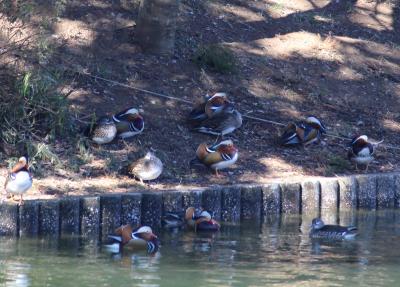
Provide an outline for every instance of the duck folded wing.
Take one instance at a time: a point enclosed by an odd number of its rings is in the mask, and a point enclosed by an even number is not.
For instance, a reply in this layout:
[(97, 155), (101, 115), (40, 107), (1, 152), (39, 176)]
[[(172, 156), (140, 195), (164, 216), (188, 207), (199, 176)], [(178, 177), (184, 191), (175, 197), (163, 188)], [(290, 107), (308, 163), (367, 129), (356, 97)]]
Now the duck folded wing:
[(283, 145), (294, 145), (301, 144), (304, 136), (304, 129), (300, 126), (299, 126), (294, 123), (289, 123), (285, 128), (283, 133), (280, 138), (280, 143)]
[(203, 159), (203, 163), (208, 166), (210, 166), (219, 162), (225, 161), (221, 153), (217, 152), (214, 152), (209, 154)]
[(115, 234), (118, 238), (118, 236), (121, 238), (122, 244), (125, 244), (129, 242), (132, 238), (132, 234), (133, 230), (132, 226), (130, 226), (129, 224), (120, 227), (115, 230)]
[(318, 139), (319, 139), (319, 132), (318, 130), (311, 127), (307, 127), (303, 132), (304, 136), (302, 141), (305, 143), (310, 143)]

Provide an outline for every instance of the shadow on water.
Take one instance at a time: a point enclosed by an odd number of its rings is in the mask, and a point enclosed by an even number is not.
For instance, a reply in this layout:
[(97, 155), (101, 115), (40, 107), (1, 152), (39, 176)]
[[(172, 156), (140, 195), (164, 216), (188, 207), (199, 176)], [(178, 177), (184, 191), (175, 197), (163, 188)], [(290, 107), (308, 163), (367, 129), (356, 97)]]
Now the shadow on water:
[(223, 225), (219, 233), (198, 233), (182, 230), (160, 231), (161, 248), (159, 252), (152, 257), (144, 253), (134, 253), (110, 254), (103, 251), (99, 240), (74, 237), (28, 239), (0, 238), (0, 284), (15, 286), (44, 286), (48, 284), (90, 286), (98, 285), (119, 286), (129, 283), (133, 286), (189, 286), (227, 286), (270, 285), (277, 284), (291, 286), (303, 283), (321, 285), (328, 284), (349, 286), (360, 284), (364, 286), (389, 285), (400, 279), (396, 267), (400, 262), (400, 248), (398, 241), (400, 222), (400, 213), (396, 209), (362, 212), (343, 211), (336, 215), (326, 217), (327, 224), (357, 225), (360, 235), (356, 240), (345, 241), (311, 240), (309, 236), (311, 216), (288, 215), (266, 218), (262, 224), (247, 220), (238, 225)]

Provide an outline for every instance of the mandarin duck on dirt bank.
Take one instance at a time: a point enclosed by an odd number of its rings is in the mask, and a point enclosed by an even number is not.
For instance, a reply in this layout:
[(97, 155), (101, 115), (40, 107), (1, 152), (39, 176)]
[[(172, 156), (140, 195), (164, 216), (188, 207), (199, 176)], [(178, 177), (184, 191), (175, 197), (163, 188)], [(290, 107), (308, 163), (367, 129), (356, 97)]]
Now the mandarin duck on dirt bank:
[(111, 143), (109, 142), (113, 141), (117, 134), (117, 130), (116, 126), (114, 122), (110, 117), (104, 116), (99, 119), (96, 123), (91, 133), (90, 137), (92, 141), (99, 145), (104, 144)]
[(193, 130), (194, 131), (202, 133), (220, 136), (222, 137), (232, 132), (241, 127), (242, 123), (242, 117), (241, 113), (237, 111), (230, 102), (223, 107), (219, 113), (215, 115), (211, 118), (208, 118), (198, 124), (194, 125)]
[(220, 224), (215, 220), (214, 220), (209, 212), (205, 210), (202, 210), (200, 214), (196, 215), (196, 212), (194, 207), (188, 207), (185, 213), (185, 219), (187, 226), (195, 231), (218, 231), (220, 228)]
[(326, 133), (326, 128), (320, 120), (314, 116), (309, 116), (305, 121), (297, 124), (293, 122), (288, 124), (285, 128), (280, 138), (280, 144), (284, 146), (293, 146), (302, 145), (306, 146), (314, 142), (319, 141), (323, 133)]
[(212, 145), (207, 145), (205, 142), (199, 145), (196, 151), (196, 158), (190, 161), (190, 165), (191, 167), (195, 165), (200, 164), (210, 168), (214, 170), (216, 175), (219, 176), (218, 171), (222, 169), (228, 168), (236, 162), (238, 158), (238, 150), (233, 144), (232, 140), (224, 140), (220, 142)]
[(214, 116), (219, 113), (220, 113), (224, 106), (230, 103), (225, 93), (217, 93), (212, 96), (206, 95), (196, 102), (193, 108), (188, 116), (188, 122), (193, 125), (198, 125), (203, 121)]
[(364, 165), (367, 167), (365, 169), (367, 172), (369, 164), (374, 160), (373, 153), (374, 155), (374, 146), (368, 141), (368, 137), (366, 135), (362, 135), (360, 136), (354, 137), (350, 144), (350, 148), (348, 152), (348, 158), (351, 162), (355, 164), (356, 170), (358, 169), (358, 164)]
[(112, 118), (116, 126), (117, 130), (117, 136), (123, 139), (131, 137), (141, 133), (144, 129), (144, 121), (143, 117), (139, 113), (139, 112), (136, 108), (130, 107), (121, 112), (114, 114)]
[(333, 225), (325, 225), (323, 221), (319, 218), (314, 218), (312, 221), (311, 229), (310, 233), (310, 237), (316, 239), (352, 239), (356, 237), (357, 233), (357, 228), (353, 226), (345, 227), (347, 226)]
[(23, 205), (23, 195), (31, 188), (32, 184), (32, 176), (29, 172), (28, 157), (24, 156), (20, 157), (18, 162), (12, 169), (8, 175), (6, 179), (5, 186), (5, 191), (13, 196), (16, 195), (20, 195), (19, 205)]
[(160, 159), (151, 152), (147, 152), (145, 156), (132, 163), (128, 167), (128, 173), (138, 179), (143, 183), (143, 181), (147, 181), (156, 179), (160, 176), (163, 170), (163, 164)]
[(128, 224), (120, 227), (115, 230), (115, 234), (108, 236), (109, 241), (104, 245), (105, 249), (113, 253), (119, 253), (124, 250), (133, 251), (147, 251), (147, 253), (152, 254), (156, 253), (158, 251), (159, 245), (158, 239), (149, 226), (141, 226), (134, 229)]

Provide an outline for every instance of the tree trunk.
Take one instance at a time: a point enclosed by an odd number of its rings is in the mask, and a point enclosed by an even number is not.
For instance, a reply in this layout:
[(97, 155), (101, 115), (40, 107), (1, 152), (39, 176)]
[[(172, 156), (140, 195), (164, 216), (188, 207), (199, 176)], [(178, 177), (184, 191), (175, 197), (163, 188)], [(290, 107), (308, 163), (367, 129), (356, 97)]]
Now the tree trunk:
[(175, 39), (176, 22), (179, 6), (179, 0), (142, 0), (139, 9), (139, 15), (137, 23), (136, 40), (145, 52), (160, 54), (173, 54)]

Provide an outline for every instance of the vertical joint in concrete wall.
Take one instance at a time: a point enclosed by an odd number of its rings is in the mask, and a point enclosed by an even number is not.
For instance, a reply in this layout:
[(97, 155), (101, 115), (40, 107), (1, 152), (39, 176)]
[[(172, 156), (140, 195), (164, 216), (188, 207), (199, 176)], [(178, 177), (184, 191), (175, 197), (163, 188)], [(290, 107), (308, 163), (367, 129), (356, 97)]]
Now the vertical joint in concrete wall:
[(39, 206), (39, 233), (42, 235), (59, 236), (60, 230), (60, 217), (59, 200), (47, 200), (45, 201), (40, 201)]
[(300, 214), (301, 212), (301, 187), (299, 183), (287, 183), (285, 184), (281, 184), (282, 200), (282, 213), (291, 214)]
[(148, 192), (142, 194), (141, 217), (141, 221), (142, 225), (147, 225), (156, 230), (161, 228), (162, 205), (162, 193), (152, 193)]
[(233, 222), (235, 223), (240, 222), (241, 210), (241, 190), (239, 187), (233, 186), (232, 187), (228, 187), (222, 188), (221, 193), (221, 220), (227, 222)]
[(202, 193), (202, 208), (211, 212), (213, 216), (216, 220), (221, 220), (221, 188), (219, 187), (215, 187), (207, 189)]
[(383, 174), (379, 176), (378, 175), (376, 184), (377, 196), (377, 204), (378, 208), (393, 208), (395, 205), (395, 176), (391, 174)]
[(275, 217), (281, 213), (282, 211), (281, 188), (279, 184), (267, 184), (262, 187), (262, 197), (263, 207), (262, 214), (264, 218), (271, 217)]
[(325, 222), (334, 223), (334, 224), (338, 223), (339, 219), (339, 182), (335, 179), (324, 179), (320, 181), (321, 189), (321, 217)]
[(84, 236), (93, 238), (98, 239), (100, 232), (100, 197), (88, 197), (86, 198), (82, 198), (80, 202), (80, 216), (81, 234)]
[(112, 234), (116, 228), (118, 228), (121, 224), (121, 196), (109, 195), (111, 196), (100, 196), (100, 209), (101, 231), (101, 238), (106, 239), (108, 234)]
[(395, 206), (396, 208), (400, 208), (400, 176), (398, 173), (395, 177), (395, 189), (394, 187), (395, 193)]
[(80, 199), (76, 197), (72, 197), (70, 198), (64, 198), (60, 200), (60, 231), (61, 235), (65, 235), (70, 234), (76, 235), (80, 234)]
[(320, 215), (321, 201), (321, 189), (319, 181), (313, 180), (315, 181), (306, 181), (301, 183), (301, 187), (302, 201), (301, 199), (302, 206), (301, 211), (302, 209), (302, 214), (312, 217), (317, 217)]
[(358, 200), (358, 207), (361, 209), (366, 209), (375, 210), (377, 207), (377, 199), (376, 180), (376, 176), (372, 175), (358, 175), (354, 177), (357, 179), (357, 184), (358, 190), (357, 188)]
[(129, 224), (133, 226), (134, 227), (138, 226), (141, 222), (142, 196), (142, 194), (138, 193), (131, 193), (133, 194), (128, 194), (122, 195), (121, 200), (121, 223), (122, 225)]
[(339, 184), (339, 210), (344, 211), (344, 210), (357, 209), (358, 207), (358, 193), (357, 182), (354, 176), (348, 176), (350, 177), (345, 177), (339, 178), (338, 182)]
[(197, 210), (199, 210), (201, 208), (202, 202), (202, 193), (203, 193), (205, 189), (199, 189), (195, 190), (192, 190), (183, 192), (182, 197), (183, 203), (182, 201), (183, 207), (184, 211), (185, 210), (189, 207), (193, 207)]
[(241, 189), (241, 219), (249, 219), (253, 220), (260, 221), (262, 212), (262, 193), (261, 186), (246, 186)]
[(33, 236), (38, 235), (39, 231), (39, 202), (35, 200), (24, 201), (24, 205), (20, 206), (19, 211), (19, 235), (22, 236)]

